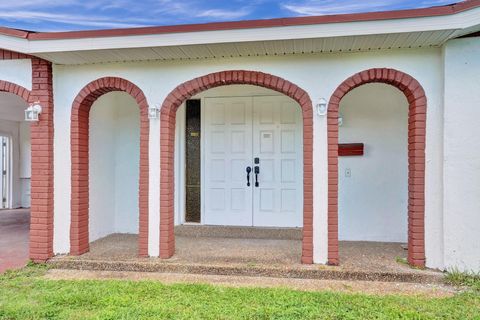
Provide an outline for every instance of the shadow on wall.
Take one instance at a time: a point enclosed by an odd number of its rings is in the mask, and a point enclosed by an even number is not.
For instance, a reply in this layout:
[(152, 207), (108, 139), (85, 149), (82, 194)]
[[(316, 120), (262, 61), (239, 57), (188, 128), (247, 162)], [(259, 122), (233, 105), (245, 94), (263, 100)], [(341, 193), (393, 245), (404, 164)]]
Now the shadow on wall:
[(129, 94), (121, 92), (111, 92), (100, 97), (92, 106), (90, 113), (89, 157), (90, 169), (89, 189), (90, 193), (89, 221), (90, 242), (113, 233), (138, 233), (139, 219), (138, 193), (139, 187), (139, 164), (140, 118), (138, 104)]

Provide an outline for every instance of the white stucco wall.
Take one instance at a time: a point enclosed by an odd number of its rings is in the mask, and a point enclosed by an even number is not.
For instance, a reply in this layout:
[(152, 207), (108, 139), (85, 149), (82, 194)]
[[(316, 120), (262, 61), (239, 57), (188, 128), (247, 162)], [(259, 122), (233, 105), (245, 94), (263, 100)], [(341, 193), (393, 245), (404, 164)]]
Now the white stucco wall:
[(115, 143), (116, 115), (115, 107), (112, 103), (112, 93), (100, 97), (92, 106), (90, 113), (89, 158), (89, 240), (94, 241), (114, 232), (115, 228), (115, 151), (116, 147)]
[(449, 41), (445, 47), (445, 104), (444, 187), (444, 225), (445, 267), (450, 268), (457, 268), (463, 271), (480, 271), (480, 138), (480, 126), (478, 122), (480, 114), (480, 38), (474, 37)]
[[(439, 48), (416, 50), (393, 50), (361, 53), (327, 54), (263, 57), (237, 58), (212, 60), (165, 62), (158, 61), (70, 66), (54, 66), (55, 124), (55, 252), (68, 252), (68, 246), (70, 182), (70, 158), (63, 155), (70, 155), (69, 143), (70, 135), (69, 123), (72, 103), (76, 95), (88, 82), (104, 76), (118, 76), (129, 80), (141, 88), (150, 104), (161, 104), (170, 91), (183, 82), (211, 72), (236, 69), (261, 71), (285, 78), (301, 87), (309, 93), (314, 103), (321, 97), (329, 99), (336, 87), (345, 79), (359, 71), (375, 67), (388, 67), (398, 69), (415, 77), (423, 86), (429, 100), (427, 127), (427, 138), (426, 217), (427, 225), (432, 225), (434, 231), (427, 231), (426, 239), (427, 263), (434, 261), (433, 265), (437, 265), (443, 253), (438, 245), (441, 235), (436, 224), (441, 226), (442, 190), (441, 165), (443, 126), (442, 88), (442, 56)], [(325, 117), (314, 116), (314, 261), (320, 263), (326, 262), (327, 252), (327, 156), (326, 121)], [(158, 119), (150, 122), (150, 152), (149, 255), (158, 255), (159, 187), (159, 142), (160, 128)]]
[(135, 100), (127, 94), (115, 92), (102, 96), (93, 104), (90, 112), (89, 173), (90, 177), (89, 181), (90, 201), (89, 211), (90, 217), (89, 222), (90, 242), (112, 233), (138, 233), (138, 192), (139, 186), (138, 182), (139, 176), (139, 110)]
[(30, 59), (17, 59), (13, 60), (0, 60), (0, 80), (7, 81), (21, 86), (29, 90), (33, 89), (32, 88), (32, 68)]
[(115, 223), (115, 232), (122, 233), (131, 233), (138, 234), (139, 222), (139, 203), (138, 199), (139, 187), (140, 138), (140, 113), (139, 108), (135, 100), (127, 94), (123, 93), (114, 93), (118, 96), (114, 107), (117, 108), (115, 138), (115, 184), (116, 188), (115, 199), (116, 220)]
[[(364, 143), (364, 156), (339, 157), (339, 240), (362, 241), (407, 242), (408, 198), (408, 103), (403, 93), (394, 87), (384, 84), (369, 84), (355, 89), (345, 96), (341, 102), (340, 112), (343, 116), (343, 124), (339, 129), (339, 143)], [(350, 171), (351, 176), (347, 177), (346, 170)]]
[(19, 159), (20, 157), (19, 165), (19, 174), (21, 190), (20, 191), (20, 203), (21, 207), (26, 208), (30, 208), (31, 198), (31, 185), (30, 181), (31, 177), (31, 148), (30, 123), (25, 122), (21, 121), (19, 125)]

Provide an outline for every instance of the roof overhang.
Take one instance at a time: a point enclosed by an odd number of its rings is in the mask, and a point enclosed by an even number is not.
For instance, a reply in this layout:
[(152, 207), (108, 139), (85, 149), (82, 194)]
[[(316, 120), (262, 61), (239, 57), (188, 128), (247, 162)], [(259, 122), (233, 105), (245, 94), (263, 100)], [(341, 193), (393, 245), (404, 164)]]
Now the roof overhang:
[(35, 55), (59, 64), (75, 64), (122, 61), (195, 59), (206, 58), (294, 54), (325, 52), (341, 52), (438, 46), (453, 38), (480, 31), (480, 0), (472, 0), (446, 6), (409, 10), (311, 17), (306, 17), (189, 25), (106, 30), (40, 33), (0, 28), (0, 48)]

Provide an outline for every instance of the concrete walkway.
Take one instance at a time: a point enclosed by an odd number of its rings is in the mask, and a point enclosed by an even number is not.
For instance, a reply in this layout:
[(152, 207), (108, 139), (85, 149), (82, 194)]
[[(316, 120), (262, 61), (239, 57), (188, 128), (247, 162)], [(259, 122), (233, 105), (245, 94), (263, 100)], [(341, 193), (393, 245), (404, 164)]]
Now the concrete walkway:
[(29, 209), (17, 209), (15, 210), (0, 210), (0, 274), (6, 270), (24, 267), (29, 259), (29, 233), (30, 211)]

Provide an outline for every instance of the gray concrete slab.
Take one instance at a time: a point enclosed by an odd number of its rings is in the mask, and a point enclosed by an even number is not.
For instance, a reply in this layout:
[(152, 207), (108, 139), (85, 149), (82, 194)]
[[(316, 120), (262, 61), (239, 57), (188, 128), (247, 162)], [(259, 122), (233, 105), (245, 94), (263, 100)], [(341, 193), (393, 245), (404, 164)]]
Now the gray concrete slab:
[(29, 259), (29, 238), (30, 216), (30, 209), (17, 209), (13, 210), (0, 210), (0, 274), (6, 270), (20, 268), (26, 265)]
[(90, 252), (78, 257), (63, 256), (54, 259), (50, 262), (58, 268), (121, 271), (137, 271), (223, 275), (261, 276), (298, 278), (389, 281), (418, 282), (441, 282), (443, 274), (429, 270), (417, 270), (396, 261), (406, 257), (407, 252), (397, 243), (347, 242), (340, 242), (341, 265), (337, 267), (321, 265), (304, 265), (300, 264), (301, 250), (301, 240), (224, 238), (190, 237), (176, 236), (176, 253), (171, 259), (145, 258), (137, 258), (137, 235), (114, 234), (92, 243)]

